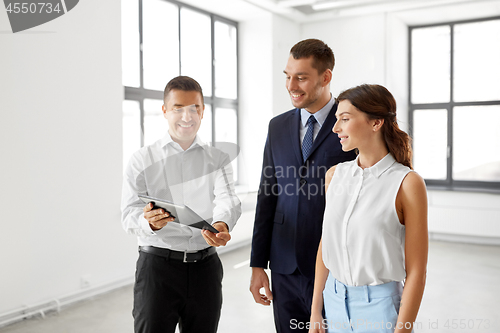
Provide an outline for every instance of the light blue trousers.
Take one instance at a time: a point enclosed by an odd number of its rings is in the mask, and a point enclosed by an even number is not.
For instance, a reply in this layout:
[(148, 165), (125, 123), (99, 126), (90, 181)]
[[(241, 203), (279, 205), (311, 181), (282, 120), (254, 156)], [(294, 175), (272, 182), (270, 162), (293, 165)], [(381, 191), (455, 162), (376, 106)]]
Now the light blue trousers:
[(346, 332), (365, 333), (363, 332), (392, 333), (396, 329), (397, 321), (403, 288), (401, 282), (396, 281), (374, 286), (347, 286), (340, 282), (330, 275), (329, 275), (323, 292), (326, 317), (324, 325), (328, 333)]

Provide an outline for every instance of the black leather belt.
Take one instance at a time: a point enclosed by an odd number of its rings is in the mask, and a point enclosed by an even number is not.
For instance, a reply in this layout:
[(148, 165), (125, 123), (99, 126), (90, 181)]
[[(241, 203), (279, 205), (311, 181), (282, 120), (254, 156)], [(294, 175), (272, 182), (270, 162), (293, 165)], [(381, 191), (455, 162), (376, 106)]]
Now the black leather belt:
[(203, 260), (217, 252), (216, 251), (215, 247), (210, 247), (193, 253), (177, 251), (161, 248), (150, 246), (139, 246), (139, 250), (143, 252), (164, 257), (176, 260), (181, 260), (186, 263), (191, 263)]

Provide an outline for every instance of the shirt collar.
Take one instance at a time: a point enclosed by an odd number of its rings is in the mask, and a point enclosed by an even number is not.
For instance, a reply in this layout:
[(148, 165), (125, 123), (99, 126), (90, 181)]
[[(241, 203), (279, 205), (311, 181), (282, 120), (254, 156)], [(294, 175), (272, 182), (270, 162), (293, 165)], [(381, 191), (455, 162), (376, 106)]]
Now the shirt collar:
[(390, 167), (396, 162), (392, 154), (388, 153), (385, 157), (380, 160), (374, 165), (368, 168), (362, 169), (358, 164), (359, 155), (355, 158), (351, 171), (353, 177), (359, 173), (369, 174), (373, 174), (377, 179)]
[[(160, 144), (162, 148), (168, 145), (169, 144), (173, 147), (182, 150), (181, 146), (176, 142), (172, 140), (172, 139), (168, 131), (162, 139)], [(187, 150), (191, 149), (197, 146), (201, 147), (205, 150), (207, 145), (199, 136), (200, 135), (196, 135), (195, 139), (191, 145)]]
[(317, 121), (320, 126), (321, 127), (325, 121), (334, 104), (335, 100), (333, 96), (331, 95), (330, 101), (321, 109), (315, 113), (314, 114), (310, 113), (305, 109), (300, 109), (301, 113), (301, 121), (303, 126), (305, 127), (307, 122), (307, 121), (311, 115), (314, 115)]

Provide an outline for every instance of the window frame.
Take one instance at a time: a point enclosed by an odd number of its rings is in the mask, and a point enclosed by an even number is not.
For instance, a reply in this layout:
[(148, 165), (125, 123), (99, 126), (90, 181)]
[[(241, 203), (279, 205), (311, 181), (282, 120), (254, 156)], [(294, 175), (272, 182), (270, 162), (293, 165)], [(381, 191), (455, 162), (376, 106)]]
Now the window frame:
[[(445, 180), (429, 179), (424, 179), (429, 189), (437, 190), (460, 191), (485, 192), (500, 193), (500, 181), (454, 180), (453, 174), (453, 108), (463, 106), (500, 106), (500, 100), (477, 101), (461, 102), (454, 102), (453, 97), (454, 93), (453, 89), (454, 83), (454, 37), (455, 25), (460, 24), (473, 23), (496, 20), (500, 20), (500, 16), (491, 17), (429, 24), (408, 26), (408, 93), (409, 131), (410, 136), (413, 137), (414, 115), (414, 110), (437, 109), (447, 109), (447, 176)], [(412, 31), (416, 29), (443, 26), (450, 25), (450, 98), (448, 103), (412, 103)]]
[[(212, 84), (211, 96), (204, 96), (204, 102), (211, 106), (212, 114), (211, 124), (212, 134), (210, 141), (212, 145), (215, 143), (215, 116), (217, 108), (231, 108), (236, 110), (237, 124), (237, 140), (236, 144), (239, 143), (240, 130), (239, 125), (239, 70), (238, 66), (239, 50), (239, 30), (237, 22), (221, 16), (175, 0), (162, 0), (173, 4), (178, 7), (178, 29), (179, 51), (179, 73), (181, 73), (181, 42), (181, 8), (185, 8), (209, 16), (211, 21), (211, 52), (212, 74), (211, 78)], [(217, 21), (236, 27), (236, 82), (237, 86), (236, 93), (236, 99), (221, 98), (215, 96), (215, 37), (214, 26)], [(140, 64), (139, 68), (140, 72), (140, 86), (136, 87), (124, 86), (124, 100), (133, 100), (139, 102), (140, 110), (140, 117), (141, 139), (140, 146), (144, 147), (144, 119), (145, 115), (144, 104), (144, 99), (154, 99), (163, 100), (163, 91), (144, 88), (144, 73), (143, 42), (143, 0), (137, 0), (139, 20), (139, 48), (140, 54), (139, 58)]]

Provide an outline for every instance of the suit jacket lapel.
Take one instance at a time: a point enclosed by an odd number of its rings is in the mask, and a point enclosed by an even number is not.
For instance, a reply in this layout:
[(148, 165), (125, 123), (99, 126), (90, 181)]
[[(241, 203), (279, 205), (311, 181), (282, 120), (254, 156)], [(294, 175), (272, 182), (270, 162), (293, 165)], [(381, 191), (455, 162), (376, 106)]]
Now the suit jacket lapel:
[(299, 134), (300, 128), (299, 123), (301, 119), (300, 114), (300, 109), (296, 109), (289, 121), (289, 125), (288, 127), (290, 131), (291, 139), (292, 146), (300, 165), (304, 164), (303, 163), (302, 153), (301, 148)]
[(313, 153), (320, 145), (326, 138), (327, 136), (331, 134), (333, 127), (336, 121), (335, 115), (337, 108), (337, 104), (334, 104), (320, 130), (316, 138), (313, 143), (309, 156), (311, 156)]

